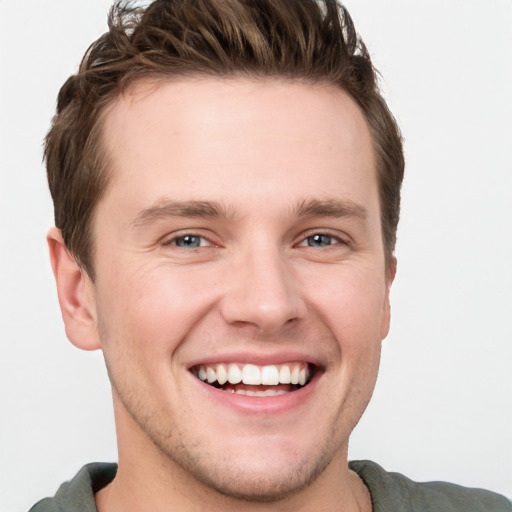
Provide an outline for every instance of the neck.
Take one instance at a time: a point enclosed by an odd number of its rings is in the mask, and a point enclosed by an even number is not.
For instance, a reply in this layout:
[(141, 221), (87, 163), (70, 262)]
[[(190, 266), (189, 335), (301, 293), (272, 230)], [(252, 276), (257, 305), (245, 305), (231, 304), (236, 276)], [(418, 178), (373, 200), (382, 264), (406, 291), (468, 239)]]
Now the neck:
[(111, 484), (97, 493), (95, 497), (98, 512), (122, 512), (129, 510), (164, 512), (171, 510), (178, 512), (190, 512), (200, 510), (220, 510), (224, 512), (270, 512), (274, 511), (285, 512), (312, 512), (320, 510), (328, 510), (348, 512), (372, 512), (371, 496), (368, 489), (357, 474), (348, 469), (348, 463), (332, 465), (328, 468), (309, 486), (293, 495), (275, 502), (251, 502), (223, 495), (202, 485), (181, 468), (169, 468), (158, 464), (152, 465), (140, 460), (132, 461), (120, 459), (118, 473)]

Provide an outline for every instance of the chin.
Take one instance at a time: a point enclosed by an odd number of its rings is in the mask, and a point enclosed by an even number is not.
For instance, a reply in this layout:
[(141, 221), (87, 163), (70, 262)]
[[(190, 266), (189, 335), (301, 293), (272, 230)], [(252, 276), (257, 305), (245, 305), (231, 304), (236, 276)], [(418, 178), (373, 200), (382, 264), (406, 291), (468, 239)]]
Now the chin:
[(210, 464), (205, 460), (198, 460), (193, 468), (187, 468), (189, 473), (199, 482), (209, 488), (225, 496), (245, 501), (256, 502), (276, 502), (289, 497), (301, 491), (315, 481), (328, 465), (329, 461), (323, 460), (317, 460), (313, 462), (281, 460), (276, 464), (275, 456), (272, 461), (254, 460), (246, 464), (239, 460), (234, 464), (216, 463)]

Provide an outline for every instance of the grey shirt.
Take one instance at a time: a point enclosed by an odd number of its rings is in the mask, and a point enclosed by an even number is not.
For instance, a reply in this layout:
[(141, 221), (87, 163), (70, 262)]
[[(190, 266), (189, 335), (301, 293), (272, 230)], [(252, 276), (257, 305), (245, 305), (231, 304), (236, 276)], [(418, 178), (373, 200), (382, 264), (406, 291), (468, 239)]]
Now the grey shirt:
[[(512, 512), (511, 503), (504, 496), (485, 490), (468, 488), (443, 482), (417, 483), (398, 473), (389, 473), (372, 461), (352, 461), (349, 465), (362, 479), (370, 490), (374, 512)], [(112, 463), (93, 463), (84, 466), (72, 480), (61, 485), (54, 498), (45, 498), (33, 506), (29, 512), (97, 512), (93, 495), (112, 481), (117, 473), (117, 465)]]

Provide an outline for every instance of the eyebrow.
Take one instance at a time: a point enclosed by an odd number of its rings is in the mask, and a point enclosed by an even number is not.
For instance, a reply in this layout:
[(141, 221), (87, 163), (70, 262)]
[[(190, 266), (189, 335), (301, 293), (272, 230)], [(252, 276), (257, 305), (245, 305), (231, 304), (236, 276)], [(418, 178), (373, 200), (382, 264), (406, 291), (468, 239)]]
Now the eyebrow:
[(368, 213), (367, 209), (361, 205), (349, 200), (328, 199), (324, 200), (312, 199), (307, 199), (300, 202), (295, 209), (296, 215), (302, 217), (331, 217), (335, 218), (350, 217), (355, 217), (363, 221), (367, 221)]
[(183, 202), (177, 201), (161, 201), (148, 208), (141, 211), (136, 217), (133, 223), (134, 227), (143, 227), (153, 222), (170, 217), (189, 217), (206, 218), (231, 217), (233, 216), (226, 207), (219, 203), (211, 201), (187, 201)]
[[(206, 218), (235, 218), (235, 208), (229, 208), (220, 203), (212, 201), (160, 201), (139, 213), (132, 224), (137, 228), (147, 226), (153, 222), (171, 217)], [(297, 217), (331, 217), (335, 218), (350, 217), (355, 217), (365, 221), (368, 215), (366, 208), (350, 200), (328, 199), (324, 200), (314, 199), (303, 199), (291, 212)]]

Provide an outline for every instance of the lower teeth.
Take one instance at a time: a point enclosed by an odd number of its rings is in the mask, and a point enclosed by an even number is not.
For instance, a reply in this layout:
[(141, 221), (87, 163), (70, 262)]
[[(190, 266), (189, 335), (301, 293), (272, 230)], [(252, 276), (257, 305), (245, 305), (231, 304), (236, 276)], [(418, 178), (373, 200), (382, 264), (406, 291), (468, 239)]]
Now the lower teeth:
[(260, 390), (256, 389), (258, 386), (253, 386), (255, 389), (247, 389), (247, 386), (243, 387), (227, 385), (221, 385), (217, 382), (209, 383), (209, 385), (217, 389), (231, 393), (247, 396), (262, 397), (273, 396), (277, 396), (284, 395), (302, 388), (304, 386), (296, 385), (288, 385), (286, 390), (282, 386), (275, 389), (265, 386), (265, 389)]
[(248, 396), (262, 397), (271, 396), (277, 396), (286, 394), (290, 391), (280, 390), (276, 390), (268, 389), (264, 391), (254, 391), (241, 389), (239, 390), (229, 389), (231, 390), (224, 390), (236, 394)]

